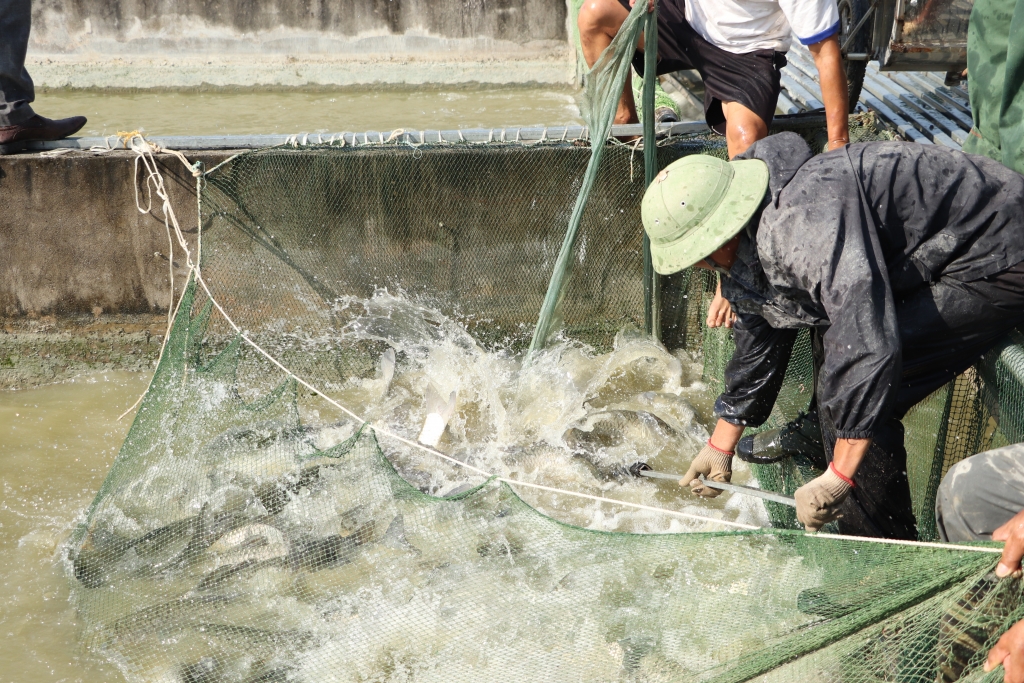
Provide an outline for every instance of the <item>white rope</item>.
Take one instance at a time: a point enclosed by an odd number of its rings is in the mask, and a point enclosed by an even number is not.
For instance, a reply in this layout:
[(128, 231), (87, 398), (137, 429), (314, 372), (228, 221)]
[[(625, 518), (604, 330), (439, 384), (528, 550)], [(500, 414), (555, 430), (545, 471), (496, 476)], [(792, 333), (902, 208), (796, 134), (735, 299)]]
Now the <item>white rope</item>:
[(826, 539), (849, 540), (861, 542), (877, 543), (948, 550), (968, 551), (999, 554), (1003, 552), (1003, 548), (960, 545), (949, 543), (928, 542), (856, 536), (850, 536), (826, 533), (814, 533), (807, 536), (814, 538)]
[[(141, 134), (135, 134), (124, 140), (125, 146), (136, 152), (133, 180), (136, 206), (140, 213), (147, 214), (152, 210), (152, 197), (154, 190), (162, 202), (162, 208), (169, 245), (168, 260), (169, 264), (170, 296), (168, 308), (168, 320), (158, 356), (157, 365), (162, 360), (174, 322), (185, 293), (174, 304), (174, 240), (172, 236), (172, 227), (180, 245), (185, 253), (186, 261), (190, 271), (196, 270), (191, 258), (191, 253), (179, 225), (154, 156), (161, 149), (156, 145), (149, 142)], [(183, 154), (174, 150), (162, 150), (177, 157), (197, 179), (197, 196), (202, 176), (198, 163), (191, 165)], [(138, 181), (138, 171), (140, 163), (144, 166), (147, 174), (145, 180), (148, 206), (144, 209), (141, 205)], [(118, 422), (139, 405), (152, 383), (152, 378), (150, 384), (136, 402), (117, 418)]]
[(63, 147), (43, 151), (39, 153), (39, 156), (44, 158), (57, 157), (62, 156), (71, 152), (76, 151), (75, 148), (69, 147)]
[[(190, 249), (181, 230), (153, 154), (161, 151), (172, 154), (181, 160), (198, 180), (203, 175), (198, 164), (193, 165), (179, 152), (160, 148), (139, 135), (132, 138), (131, 147), (148, 172), (147, 183), (162, 201), (166, 228), (175, 232), (180, 246), (185, 251), (187, 264), (213, 305), (237, 334), (256, 351), (298, 383), (361, 424), (371, 424), (366, 420), (293, 372), (256, 343), (232, 319), (213, 295), (203, 277), (198, 264), (193, 262)], [(707, 523), (715, 523), (744, 530), (757, 531), (762, 527), (742, 523), (599, 496), (497, 476), (393, 432), (385, 427), (371, 426), (375, 432), (409, 446), (431, 454), (452, 464), (514, 487), (518, 486), (600, 502), (679, 517)], [(1001, 553), (1001, 549), (995, 548), (818, 533), (807, 534), (808, 538), (826, 539), (919, 547), (968, 552)], [(179, 311), (183, 295), (169, 314), (168, 330), (161, 349), (161, 358), (173, 323)], [(136, 185), (136, 202), (139, 207), (138, 189)]]

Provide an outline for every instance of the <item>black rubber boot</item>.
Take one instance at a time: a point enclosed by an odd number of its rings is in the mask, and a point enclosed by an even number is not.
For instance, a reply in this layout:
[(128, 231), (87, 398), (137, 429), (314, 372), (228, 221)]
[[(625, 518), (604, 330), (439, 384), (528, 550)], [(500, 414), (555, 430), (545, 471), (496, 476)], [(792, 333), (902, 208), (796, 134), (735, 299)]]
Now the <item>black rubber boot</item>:
[(656, 109), (656, 123), (671, 123), (678, 122), (679, 118), (676, 112), (672, 109), (668, 107), (661, 107)]
[(801, 412), (795, 420), (780, 428), (759, 433), (755, 435), (742, 438), (737, 445), (736, 453), (739, 458), (749, 463), (760, 464), (769, 464), (797, 454), (802, 455), (809, 459), (815, 468), (825, 469), (827, 465), (817, 410), (812, 410), (806, 413)]

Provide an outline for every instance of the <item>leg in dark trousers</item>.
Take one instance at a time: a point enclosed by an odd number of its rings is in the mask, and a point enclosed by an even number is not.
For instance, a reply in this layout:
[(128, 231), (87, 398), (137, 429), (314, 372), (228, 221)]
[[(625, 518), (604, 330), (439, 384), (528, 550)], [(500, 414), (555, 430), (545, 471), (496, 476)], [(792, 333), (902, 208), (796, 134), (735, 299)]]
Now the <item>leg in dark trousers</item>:
[(31, 23), (31, 0), (0, 0), (0, 127), (16, 125), (23, 123), (35, 115), (30, 104), (34, 99), (34, 88), (33, 83), (25, 67), (25, 62)]
[[(908, 293), (895, 295), (903, 350), (902, 381), (892, 416), (877, 430), (871, 446), (854, 479), (856, 486), (842, 508), (843, 517), (837, 523), (842, 534), (909, 539), (916, 539), (916, 523), (912, 510), (901, 419), (912, 407), (974, 364), (1010, 330), (1024, 323), (1024, 263), (997, 275), (977, 282), (962, 283), (946, 278)], [(822, 428), (827, 457), (831, 460), (835, 442), (835, 428), (823, 419)]]

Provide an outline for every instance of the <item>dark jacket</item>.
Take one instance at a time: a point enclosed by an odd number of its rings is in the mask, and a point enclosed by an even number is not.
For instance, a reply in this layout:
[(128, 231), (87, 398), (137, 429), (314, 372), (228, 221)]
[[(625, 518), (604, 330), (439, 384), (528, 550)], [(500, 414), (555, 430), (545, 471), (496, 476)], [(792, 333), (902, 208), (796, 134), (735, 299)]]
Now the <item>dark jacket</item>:
[(756, 426), (765, 422), (778, 395), (797, 328), (816, 327), (823, 331), (824, 361), (818, 380), (818, 404), (837, 428), (837, 438), (868, 438), (889, 413), (900, 381), (902, 352), (894, 297), (946, 277), (966, 283), (998, 273), (1024, 260), (1024, 177), (987, 158), (967, 155), (937, 146), (898, 142), (863, 143), (813, 157), (801, 136), (784, 132), (755, 143), (741, 157), (765, 160), (770, 170), (769, 192), (759, 220), (754, 219), (742, 235), (736, 263), (723, 281), (723, 295), (737, 308), (739, 319), (735, 328), (736, 351), (726, 370), (726, 390), (716, 403), (716, 414), (732, 423)]

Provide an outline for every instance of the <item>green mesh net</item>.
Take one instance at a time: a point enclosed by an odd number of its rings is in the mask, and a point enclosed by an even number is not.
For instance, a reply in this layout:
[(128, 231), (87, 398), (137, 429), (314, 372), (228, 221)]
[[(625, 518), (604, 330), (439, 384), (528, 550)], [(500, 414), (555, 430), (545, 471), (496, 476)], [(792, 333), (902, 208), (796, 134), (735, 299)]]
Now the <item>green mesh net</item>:
[[(568, 142), (528, 146), (507, 144), (264, 150), (240, 155), (205, 176), (202, 193), (202, 270), (205, 286), (245, 336), (231, 327), (192, 280), (157, 372), (127, 439), (68, 555), (74, 602), (90, 649), (117, 663), (130, 680), (259, 681), (585, 680), (590, 681), (979, 681), (986, 646), (1023, 614), (1019, 582), (993, 580), (994, 553), (804, 536), (770, 503), (757, 532), (722, 531), (712, 519), (738, 519), (719, 501), (694, 501), (677, 487), (599, 477), (580, 491), (710, 518), (708, 523), (615, 522), (616, 506), (509, 486), (423, 454), (333, 410), (295, 377), (368, 416), (415, 439), (424, 409), (415, 392), (442, 350), (511, 363), (523, 357), (572, 203), (589, 158), (587, 147)], [(459, 395), (459, 435), (438, 446), (453, 459), (494, 471), (493, 462), (515, 463), (495, 474), (569, 489), (558, 468), (573, 455), (532, 432), (513, 447), (470, 435), (496, 402), (510, 412), (531, 383), (558, 384), (557, 373), (528, 374), (574, 357), (610, 358), (626, 349), (645, 349), (605, 374), (589, 402), (606, 408), (653, 376), (690, 371), (692, 418), (701, 421), (700, 395), (713, 400), (731, 347), (728, 333), (702, 326), (715, 282), (700, 270), (662, 279), (661, 337), (674, 354), (638, 335), (644, 307), (638, 205), (643, 189), (642, 158), (626, 146), (611, 146), (581, 221), (580, 250), (562, 303), (560, 343), (510, 372), (496, 397)], [(937, 479), (951, 463), (984, 447), (1018, 439), (1021, 431), (1020, 347), (1009, 343), (907, 416), (913, 484), (921, 521), (927, 521)], [(810, 355), (806, 339), (797, 345), (772, 425), (790, 419), (810, 398)], [(720, 141), (699, 136), (666, 141), (659, 149), (661, 164), (694, 152), (722, 153)], [(762, 486), (788, 492), (810, 472), (797, 462), (756, 470)], [(670, 463), (681, 467), (697, 449), (695, 437)], [(392, 388), (388, 390), (384, 359), (395, 350)], [(513, 421), (533, 420), (527, 404)], [(291, 371), (286, 375), (256, 345)]]
[[(209, 302), (196, 302), (194, 281), (185, 297), (154, 382), (71, 553), (75, 599), (89, 647), (118, 663), (132, 680), (225, 681), (423, 680), (772, 681), (913, 681), (958, 680), (963, 671), (978, 673), (980, 649), (1020, 614), (1020, 582), (991, 580), (993, 555), (964, 550), (898, 546), (810, 536), (791, 531), (667, 534), (606, 533), (569, 525), (538, 512), (506, 484), (491, 480), (445, 498), (425, 494), (399, 475), (368, 426), (335, 445), (320, 449), (302, 416), (304, 397), (293, 380), (244, 371), (251, 359), (238, 339), (217, 347)], [(244, 394), (257, 387), (265, 390), (248, 400)]]
[[(589, 141), (412, 145), (399, 139), (389, 144), (268, 149), (235, 156), (200, 178), (201, 270), (193, 271), (155, 376), (111, 471), (67, 550), (67, 570), (86, 645), (133, 680), (217, 683), (356, 681), (995, 681), (980, 670), (986, 649), (1024, 611), (1019, 580), (995, 581), (993, 548), (882, 543), (794, 531), (791, 511), (741, 497), (694, 500), (679, 486), (632, 478), (626, 467), (636, 460), (682, 468), (701, 446), (732, 343), (728, 332), (703, 326), (714, 282), (704, 271), (660, 279), (660, 343), (643, 334), (645, 295), (639, 204), (645, 185), (644, 156), (631, 145), (609, 145), (588, 179)], [(1018, 440), (1024, 428), (1023, 353), (1010, 341), (907, 416), (911, 483), (925, 538), (938, 480), (951, 464), (982, 447)], [(544, 348), (525, 354), (575, 208), (579, 234), (549, 322), (557, 333)], [(782, 424), (806, 406), (812, 392), (809, 341), (801, 337), (769, 426)], [(663, 140), (657, 150), (660, 166), (691, 153), (725, 154), (722, 139), (699, 135)], [(814, 472), (800, 462), (735, 473), (787, 493)], [(778, 121), (823, 148), (822, 117)], [(448, 425), (431, 449), (419, 446), (432, 415), (440, 419), (450, 390)], [(889, 137), (870, 116), (850, 119), (855, 141)], [(576, 199), (591, 181), (589, 201)]]

